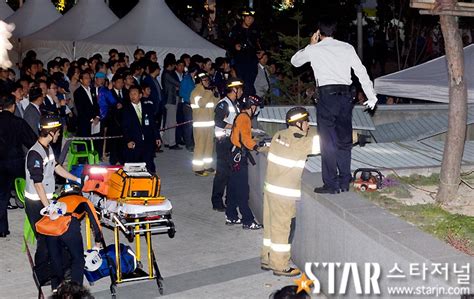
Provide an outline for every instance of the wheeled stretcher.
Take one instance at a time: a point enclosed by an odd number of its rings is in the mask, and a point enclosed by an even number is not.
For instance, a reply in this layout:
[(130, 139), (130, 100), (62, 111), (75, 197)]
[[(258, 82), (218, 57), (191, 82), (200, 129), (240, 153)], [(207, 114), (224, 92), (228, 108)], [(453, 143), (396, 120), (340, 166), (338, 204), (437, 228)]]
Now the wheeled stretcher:
[[(123, 168), (115, 166), (89, 166), (85, 168), (83, 174), (87, 177), (82, 192), (95, 206), (102, 225), (113, 230), (116, 256), (116, 281), (112, 283), (111, 288), (112, 295), (116, 294), (116, 284), (134, 281), (155, 279), (160, 293), (163, 294), (163, 281), (152, 246), (151, 237), (156, 234), (166, 234), (172, 239), (175, 234), (175, 228), (172, 218), (172, 206), (170, 201), (160, 195), (160, 179), (146, 172), (144, 164), (126, 164)], [(132, 274), (122, 274), (120, 267), (120, 230), (129, 241), (135, 243), (135, 251), (138, 267)], [(146, 260), (147, 270), (143, 266), (141, 254), (141, 237), (145, 238), (147, 253)], [(91, 228), (86, 218), (86, 236), (88, 250), (92, 247)]]

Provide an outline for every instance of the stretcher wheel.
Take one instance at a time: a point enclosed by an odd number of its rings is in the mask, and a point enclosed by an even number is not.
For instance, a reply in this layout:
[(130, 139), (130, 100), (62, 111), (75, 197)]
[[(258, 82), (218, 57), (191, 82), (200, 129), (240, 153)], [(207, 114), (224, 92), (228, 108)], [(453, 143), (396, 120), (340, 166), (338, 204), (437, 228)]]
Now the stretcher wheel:
[(168, 231), (168, 234), (169, 238), (174, 238), (176, 231), (174, 223), (171, 220), (169, 224), (170, 227)]

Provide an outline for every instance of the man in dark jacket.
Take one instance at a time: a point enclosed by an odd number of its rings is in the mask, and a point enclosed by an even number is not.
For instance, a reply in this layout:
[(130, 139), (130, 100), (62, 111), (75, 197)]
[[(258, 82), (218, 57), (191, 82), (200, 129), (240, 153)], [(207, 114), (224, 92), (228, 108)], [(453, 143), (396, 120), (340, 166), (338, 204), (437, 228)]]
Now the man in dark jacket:
[(141, 88), (137, 86), (132, 86), (130, 89), (130, 103), (126, 103), (123, 108), (122, 115), (122, 128), (124, 141), (126, 144), (125, 155), (125, 162), (146, 162), (146, 164), (148, 171), (155, 173), (154, 155), (156, 146), (161, 146), (161, 138), (157, 126), (155, 125), (154, 110), (153, 105), (143, 103), (141, 100), (142, 96)]
[(100, 111), (98, 103), (96, 96), (94, 96), (90, 86), (91, 80), (90, 74), (86, 71), (82, 71), (79, 78), (80, 80), (81, 86), (76, 89), (74, 93), (74, 99), (78, 117), (77, 121), (78, 123), (77, 135), (83, 137), (88, 137), (92, 135), (92, 124), (97, 126), (100, 121)]
[(29, 92), (29, 100), (30, 102), (28, 106), (26, 107), (23, 118), (31, 128), (37, 137), (39, 133), (39, 126), (42, 113), (41, 107), (44, 101), (44, 98), (42, 93), (41, 88), (37, 87), (38, 86), (33, 86)]
[(7, 213), (7, 208), (10, 198), (12, 185), (15, 178), (25, 176), (24, 172), (25, 156), (23, 146), (29, 148), (33, 146), (37, 138), (35, 134), (28, 124), (22, 119), (14, 115), (16, 107), (14, 96), (0, 97), (0, 188), (0, 238), (6, 237), (9, 233)]
[(176, 129), (171, 127), (177, 126), (176, 125), (177, 103), (178, 93), (180, 85), (180, 82), (175, 72), (176, 62), (172, 59), (165, 59), (164, 64), (165, 70), (162, 76), (162, 84), (164, 91), (166, 107), (166, 121), (165, 128), (172, 128), (165, 131), (163, 138), (164, 140), (165, 147), (175, 150), (182, 149), (176, 143)]

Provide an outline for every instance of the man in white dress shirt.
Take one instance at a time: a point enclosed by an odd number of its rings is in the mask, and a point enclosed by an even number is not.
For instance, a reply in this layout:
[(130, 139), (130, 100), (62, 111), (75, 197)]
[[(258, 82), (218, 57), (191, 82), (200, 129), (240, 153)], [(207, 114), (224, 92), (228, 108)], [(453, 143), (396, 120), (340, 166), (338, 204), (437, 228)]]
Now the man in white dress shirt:
[(351, 68), (359, 79), (363, 90), (368, 100), (363, 104), (372, 109), (376, 106), (377, 99), (372, 83), (360, 59), (351, 45), (333, 38), (336, 28), (336, 21), (329, 19), (320, 20), (318, 32), (314, 33), (308, 46), (293, 55), (291, 62), (296, 68), (310, 61), (319, 90), (319, 100), (317, 104), (317, 122), (321, 145), (321, 151), (323, 186), (315, 188), (315, 193), (336, 193), (347, 191), (352, 178), (351, 173), (352, 125), (352, 115), (353, 103), (350, 89), (351, 81)]

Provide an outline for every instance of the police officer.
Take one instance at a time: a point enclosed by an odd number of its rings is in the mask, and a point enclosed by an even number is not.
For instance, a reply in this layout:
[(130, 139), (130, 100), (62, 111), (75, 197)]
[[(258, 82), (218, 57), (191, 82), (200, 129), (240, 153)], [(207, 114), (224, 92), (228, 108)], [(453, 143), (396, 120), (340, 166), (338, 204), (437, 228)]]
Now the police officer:
[(24, 171), (25, 155), (22, 147), (30, 148), (36, 141), (36, 135), (27, 123), (21, 118), (14, 115), (17, 108), (14, 96), (2, 96), (0, 99), (0, 238), (4, 238), (10, 233), (8, 224), (7, 211), (11, 195), (11, 190), (14, 179), (18, 177), (24, 177)]
[(258, 65), (257, 51), (261, 50), (258, 32), (254, 25), (255, 10), (249, 8), (245, 8), (241, 11), (242, 23), (235, 26), (234, 27), (229, 34), (230, 44), (229, 54), (233, 57), (233, 62), (237, 75), (244, 80), (244, 95), (251, 95), (255, 94), (254, 84), (258, 71), (257, 65)]
[(49, 273), (43, 269), (48, 262), (48, 257), (44, 235), (37, 234), (35, 224), (43, 217), (40, 213), (41, 209), (49, 206), (55, 190), (55, 181), (54, 172), (62, 177), (81, 184), (81, 179), (67, 172), (61, 165), (57, 163), (52, 149), (51, 144), (57, 141), (61, 133), (61, 126), (60, 119), (54, 115), (46, 115), (41, 117), (40, 124), (40, 132), (38, 140), (27, 152), (25, 170), (26, 175), (25, 198), (25, 207), (26, 213), (37, 239), (37, 248), (35, 258), (36, 273), (40, 282), (43, 283), (49, 279)]
[(268, 154), (264, 191), (264, 210), (263, 214), (264, 230), (263, 245), (261, 255), (261, 268), (265, 270), (273, 270), (274, 275), (287, 276), (295, 276), (300, 274), (299, 270), (290, 266), (291, 246), (290, 234), (292, 221), (296, 214), (295, 202), (301, 198), (301, 179), (308, 154), (319, 154), (319, 138), (313, 133), (308, 135), (309, 125), (309, 115), (306, 109), (302, 107), (294, 107), (287, 112), (286, 119), (287, 129), (277, 132), (273, 137)]
[(194, 144), (195, 144), (192, 163), (192, 168), (196, 175), (202, 176), (206, 176), (210, 173), (214, 173), (214, 169), (210, 168), (213, 161), (213, 151), (214, 121), (214, 117), (213, 113), (215, 106), (219, 100), (215, 95), (214, 88), (210, 83), (210, 79), (208, 74), (204, 72), (201, 72), (196, 75), (200, 82), (196, 86), (192, 92), (190, 97), (192, 112)]
[(321, 140), (321, 153), (323, 186), (315, 188), (315, 193), (336, 193), (349, 190), (349, 185), (352, 178), (351, 173), (352, 125), (352, 114), (353, 104), (350, 89), (351, 81), (351, 68), (359, 79), (368, 101), (363, 104), (372, 110), (378, 101), (366, 69), (350, 44), (333, 39), (336, 27), (336, 23), (331, 19), (323, 19), (319, 24), (319, 30), (314, 33), (308, 46), (294, 54), (290, 62), (297, 68), (310, 61), (315, 77), (319, 85), (319, 99), (317, 105), (317, 120), (318, 130)]
[[(228, 201), (226, 212), (226, 225), (242, 224), (242, 228), (246, 230), (257, 230), (262, 228), (262, 225), (256, 222), (248, 203), (249, 197), (248, 170), (248, 163), (255, 164), (250, 152), (258, 150), (258, 144), (252, 138), (251, 130), (252, 128), (252, 119), (256, 112), (262, 101), (258, 96), (248, 96), (239, 100), (239, 104), (240, 112), (234, 121), (231, 134), (231, 141), (232, 145), (231, 156), (232, 171), (229, 180), (229, 184), (227, 189), (228, 193), (227, 197)], [(238, 219), (237, 208), (238, 208), (243, 219)]]
[(231, 147), (230, 139), (231, 129), (235, 118), (239, 112), (237, 101), (242, 97), (244, 84), (243, 81), (237, 78), (230, 78), (226, 83), (227, 96), (219, 101), (215, 109), (215, 114), (214, 119), (215, 123), (216, 151), (217, 156), (216, 167), (216, 173), (213, 182), (212, 195), (211, 199), (214, 211), (225, 212), (225, 206), (223, 202), (223, 197), (228, 183), (230, 172), (230, 167), (229, 154)]

